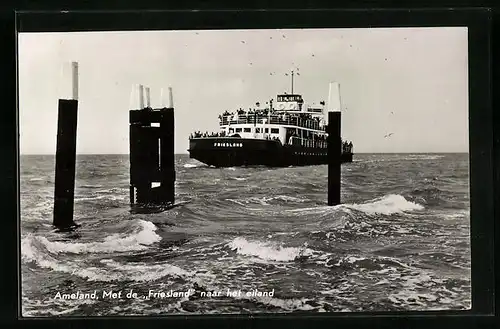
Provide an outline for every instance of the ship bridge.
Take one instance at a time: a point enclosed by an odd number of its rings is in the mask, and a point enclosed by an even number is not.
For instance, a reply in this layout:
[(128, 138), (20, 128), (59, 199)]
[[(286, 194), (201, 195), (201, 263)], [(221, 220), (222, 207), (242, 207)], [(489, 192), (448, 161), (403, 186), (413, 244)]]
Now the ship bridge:
[(277, 95), (275, 107), (277, 111), (296, 112), (301, 112), (302, 110), (304, 101), (303, 100), (302, 95), (298, 94), (280, 94), (282, 95)]

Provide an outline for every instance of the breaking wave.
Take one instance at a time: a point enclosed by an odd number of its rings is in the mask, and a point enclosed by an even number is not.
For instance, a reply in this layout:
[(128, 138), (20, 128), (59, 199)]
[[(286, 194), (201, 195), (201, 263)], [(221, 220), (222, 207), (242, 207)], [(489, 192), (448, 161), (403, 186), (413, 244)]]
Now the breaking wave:
[(116, 235), (108, 237), (103, 242), (83, 243), (71, 243), (51, 241), (42, 236), (28, 235), (21, 240), (22, 261), (26, 263), (33, 263), (40, 267), (70, 274), (92, 281), (142, 281), (153, 281), (166, 276), (177, 277), (190, 275), (190, 273), (178, 267), (167, 263), (157, 264), (151, 264), (136, 262), (131, 264), (117, 262), (111, 259), (100, 259), (100, 266), (94, 263), (77, 261), (56, 256), (62, 253), (70, 254), (91, 253), (107, 253), (123, 251), (133, 251), (145, 249), (149, 245), (157, 242), (161, 239), (155, 232), (156, 228), (151, 222), (139, 221), (140, 229), (128, 236), (120, 237)]
[(367, 214), (377, 214), (388, 215), (410, 211), (421, 210), (425, 209), (422, 205), (409, 201), (403, 196), (395, 194), (391, 194), (378, 198), (374, 199), (364, 203), (351, 203), (334, 206), (322, 206), (287, 210), (288, 212), (299, 213), (304, 213), (319, 214), (329, 212), (332, 210), (355, 210), (363, 212)]
[[(185, 204), (160, 213), (144, 214), (133, 210), (126, 201), (129, 197), (128, 157), (88, 156), (86, 162), (80, 162), (75, 191), (75, 218), (82, 226), (72, 232), (55, 232), (52, 224), (53, 202), (53, 159), (26, 162), (24, 171), (29, 172), (22, 182), (21, 256), (23, 284), (23, 315), (127, 315), (176, 313), (191, 314), (223, 313), (372, 311), (450, 309), (470, 308), (470, 249), (468, 175), (467, 158), (448, 155), (438, 161), (435, 154), (359, 155), (355, 162), (342, 167), (342, 204), (333, 207), (326, 204), (326, 166), (279, 168), (212, 168), (186, 156), (175, 163), (181, 179), (176, 181), (176, 205)], [(182, 291), (192, 288), (197, 291), (256, 290), (263, 292), (274, 290), (273, 296), (225, 297), (218, 298), (197, 296), (179, 300), (135, 300), (84, 304), (79, 301), (57, 301), (52, 298), (56, 289), (91, 291), (104, 288), (109, 289), (159, 290), (172, 289)]]
[[(29, 251), (34, 242), (43, 245), (46, 250), (54, 254), (61, 253), (71, 253), (75, 254), (88, 253), (107, 253), (112, 252), (135, 251), (147, 249), (149, 245), (159, 242), (162, 238), (155, 232), (157, 229), (153, 223), (147, 221), (139, 220), (134, 231), (130, 235), (114, 234), (105, 238), (103, 242), (76, 243), (53, 241), (49, 240), (43, 236), (29, 235), (22, 239), (22, 245), (23, 257), (29, 255)], [(23, 252), (26, 251), (26, 255)]]
[(403, 196), (394, 194), (390, 194), (381, 198), (376, 199), (370, 202), (361, 204), (346, 204), (345, 206), (350, 208), (364, 212), (368, 214), (380, 214), (387, 215), (409, 211), (419, 210), (423, 210), (424, 208), (422, 205), (406, 200)]
[(23, 245), (23, 261), (34, 262), (37, 266), (50, 269), (57, 272), (63, 272), (83, 278), (89, 281), (100, 281), (104, 282), (119, 281), (128, 281), (149, 282), (154, 281), (167, 276), (174, 277), (181, 277), (190, 274), (179, 267), (165, 263), (159, 264), (149, 265), (145, 263), (134, 263), (134, 265), (123, 264), (110, 260), (102, 260), (101, 263), (106, 267), (91, 266), (74, 262), (58, 260), (50, 254), (45, 252), (42, 248), (33, 247), (32, 245)]
[(227, 244), (230, 249), (236, 251), (239, 255), (252, 256), (265, 260), (283, 262), (288, 262), (296, 260), (297, 258), (311, 256), (314, 251), (305, 247), (285, 247), (267, 242), (263, 242), (255, 240), (254, 241), (250, 241), (242, 237), (237, 237)]

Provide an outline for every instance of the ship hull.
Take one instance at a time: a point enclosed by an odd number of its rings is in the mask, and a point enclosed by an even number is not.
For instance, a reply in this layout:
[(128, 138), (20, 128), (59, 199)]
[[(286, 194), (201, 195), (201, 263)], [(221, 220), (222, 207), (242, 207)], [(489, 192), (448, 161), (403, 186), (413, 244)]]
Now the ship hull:
[[(296, 166), (319, 165), (328, 163), (327, 150), (328, 149), (285, 145), (284, 147), (279, 141), (229, 137), (206, 137), (204, 138), (196, 138), (190, 139), (190, 144), (189, 151), (190, 157), (208, 165), (218, 167), (257, 166), (279, 167)], [(341, 163), (352, 162), (352, 153), (343, 153), (341, 157)]]

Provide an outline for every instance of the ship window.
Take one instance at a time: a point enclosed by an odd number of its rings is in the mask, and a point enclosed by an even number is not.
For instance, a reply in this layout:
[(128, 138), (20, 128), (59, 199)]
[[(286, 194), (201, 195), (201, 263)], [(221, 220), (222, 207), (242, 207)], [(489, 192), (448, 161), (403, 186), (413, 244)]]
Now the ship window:
[(279, 134), (279, 128), (271, 128), (271, 133), (274, 134)]
[(229, 128), (229, 132), (232, 133), (234, 132), (234, 128)]
[(251, 128), (244, 128), (244, 132), (251, 132)]
[(265, 133), (268, 133), (269, 132), (269, 128), (265, 128)]
[(241, 132), (242, 130), (242, 128), (236, 128), (236, 132)]
[(256, 128), (256, 133), (261, 133), (261, 128)]

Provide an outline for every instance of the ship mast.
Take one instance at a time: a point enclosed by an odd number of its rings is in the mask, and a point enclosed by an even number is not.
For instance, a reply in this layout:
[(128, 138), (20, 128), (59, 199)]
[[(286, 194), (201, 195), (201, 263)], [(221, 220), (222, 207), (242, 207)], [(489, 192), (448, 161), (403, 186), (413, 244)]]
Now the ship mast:
[[(295, 70), (299, 70), (297, 67), (296, 69), (292, 69), (291, 72), (291, 93), (293, 96), (294, 84), (294, 76), (295, 74), (297, 75), (301, 75), (297, 72), (295, 72)], [(288, 76), (288, 73), (284, 74), (287, 76)]]

